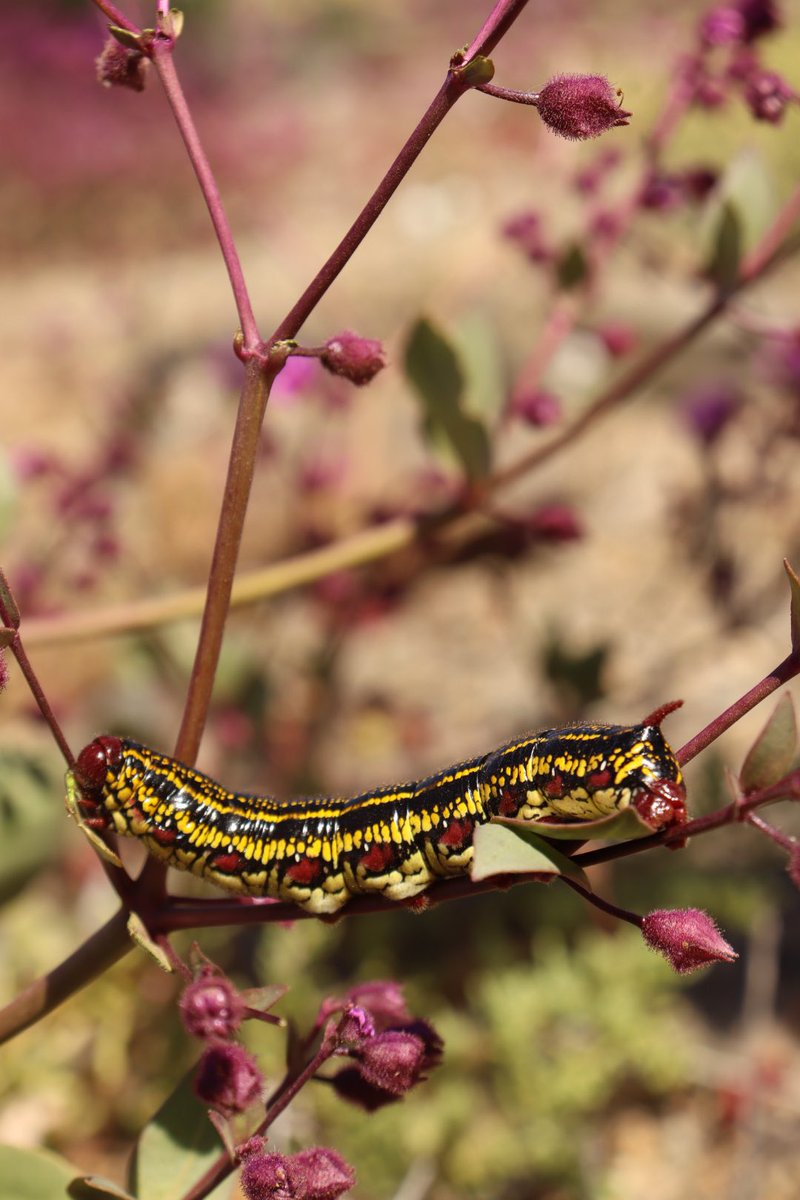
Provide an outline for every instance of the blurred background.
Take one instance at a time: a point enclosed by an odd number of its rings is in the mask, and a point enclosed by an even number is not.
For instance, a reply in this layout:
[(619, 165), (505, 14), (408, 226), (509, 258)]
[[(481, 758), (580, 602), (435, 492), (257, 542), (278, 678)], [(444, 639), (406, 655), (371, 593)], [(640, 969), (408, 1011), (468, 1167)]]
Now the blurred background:
[[(788, 653), (788, 595), (780, 559), (800, 560), (796, 458), (800, 433), (800, 319), (797, 263), (790, 258), (654, 379), (559, 455), (493, 496), (493, 518), (481, 535), (434, 553), (408, 551), (233, 613), (200, 764), (232, 787), (280, 794), (349, 792), (426, 773), (525, 731), (583, 717), (631, 723), (675, 696), (686, 702), (665, 729), (679, 747)], [(499, 471), (559, 432), (640, 355), (702, 310), (726, 200), (738, 211), (750, 246), (797, 181), (800, 158), (796, 105), (778, 122), (756, 120), (737, 83), (732, 47), (715, 44), (693, 102), (649, 161), (646, 141), (696, 62), (705, 5), (533, 0), (495, 54), (496, 84), (535, 90), (556, 72), (606, 73), (634, 115), (631, 125), (583, 146), (553, 138), (532, 110), (473, 93), (460, 101), (299, 338), (312, 346), (347, 328), (384, 343), (390, 366), (363, 390), (324, 373), (312, 359), (291, 361), (271, 398), (240, 566), (259, 568), (402, 516), (439, 510), (460, 494), (459, 466), (426, 432), (426, 412), (403, 366), (416, 322), (428, 317), (460, 358), (467, 410), (485, 426)], [(597, 871), (597, 890), (638, 911), (691, 904), (711, 910), (742, 957), (685, 984), (646, 951), (634, 931), (608, 927), (563, 889), (530, 887), (410, 914), (203, 934), (202, 947), (241, 983), (289, 982), (283, 1013), (311, 1022), (321, 998), (368, 978), (395, 978), (446, 1040), (445, 1064), (408, 1099), (368, 1117), (308, 1087), (275, 1130), (275, 1146), (335, 1145), (359, 1171), (358, 1197), (531, 1199), (795, 1196), (798, 1167), (798, 901), (778, 852), (747, 829), (706, 837), (678, 856), (659, 852)], [(0, 521), (4, 566), (18, 597), (36, 669), (76, 751), (99, 731), (119, 732), (169, 751), (178, 729), (197, 633), (196, 619), (79, 642), (43, 636), (41, 621), (202, 586), (208, 568), (242, 370), (230, 349), (237, 318), (202, 200), (154, 73), (143, 93), (97, 86), (94, 62), (104, 42), (104, 23), (88, 0), (20, 5), (0, 2), (2, 76)], [(436, 92), (451, 52), (475, 36), (489, 0), (188, 0), (177, 66), (230, 216), (262, 334), (275, 327), (340, 239)], [(58, 1149), (80, 1169), (121, 1177), (130, 1141), (193, 1059), (174, 1011), (174, 984), (135, 953), (1, 1053), (0, 1142)], [(2, 701), (0, 993), (6, 1001), (114, 913), (114, 900), (90, 849), (61, 813), (61, 763), (16, 671)], [(689, 768), (691, 811), (713, 809), (768, 712), (746, 718)], [(791, 18), (747, 50), (796, 88), (800, 27)], [(284, 1041), (267, 1028), (251, 1041), (277, 1078)], [(147, 24), (151, 5), (128, 3), (124, 11)]]

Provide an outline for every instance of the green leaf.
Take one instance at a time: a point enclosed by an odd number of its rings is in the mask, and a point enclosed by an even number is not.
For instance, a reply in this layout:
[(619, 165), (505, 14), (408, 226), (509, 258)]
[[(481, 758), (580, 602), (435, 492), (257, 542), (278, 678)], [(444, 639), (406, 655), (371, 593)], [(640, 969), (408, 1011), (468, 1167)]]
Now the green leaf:
[(770, 786), (782, 778), (790, 769), (797, 751), (797, 729), (794, 708), (791, 696), (787, 693), (782, 696), (765, 726), (747, 753), (740, 775), (740, 785), (745, 795), (753, 791)]
[(430, 321), (422, 317), (411, 330), (405, 349), (404, 364), (407, 377), (417, 392), (422, 408), (423, 430), (428, 440), (438, 449), (443, 450), (460, 464), (469, 479), (479, 479), (487, 474), (490, 461), (489, 439), (483, 424), (476, 418), (466, 413), (462, 405), (465, 383), (462, 365), (453, 346)]
[(464, 379), (463, 409), (470, 415), (484, 422), (493, 421), (498, 416), (508, 391), (509, 377), (498, 340), (495, 324), (479, 311), (473, 311), (460, 321), (455, 330), (454, 339)]
[(784, 567), (789, 580), (790, 592), (790, 620), (791, 642), (792, 648), (795, 653), (800, 653), (800, 580), (788, 560), (784, 560)]
[(73, 1180), (69, 1186), (67, 1194), (73, 1200), (102, 1200), (106, 1198), (113, 1200), (135, 1200), (131, 1193), (112, 1182), (98, 1176), (83, 1176)]
[(18, 630), (20, 623), (20, 614), (14, 597), (7, 579), (4, 572), (0, 569), (0, 605), (5, 613), (8, 627)]
[[(179, 1200), (196, 1180), (215, 1162), (223, 1148), (206, 1110), (192, 1091), (193, 1068), (181, 1081), (140, 1135), (130, 1165), (128, 1187), (139, 1200)], [(211, 1193), (212, 1200), (222, 1200), (230, 1195), (232, 1186), (229, 1178)]]
[(60, 771), (56, 772), (54, 763), (43, 756), (5, 748), (0, 751), (0, 902), (14, 894), (53, 859), (65, 827), (56, 803), (60, 786)]
[(68, 1194), (68, 1187), (75, 1174), (74, 1168), (57, 1155), (43, 1151), (24, 1150), (9, 1146), (0, 1146), (0, 1200), (63, 1200)]
[(654, 832), (653, 828), (642, 818), (633, 806), (594, 820), (568, 823), (561, 823), (554, 821), (523, 821), (512, 818), (500, 818), (503, 824), (517, 829), (526, 828), (534, 830), (538, 835), (549, 840), (582, 841), (592, 840), (627, 841), (650, 835)]
[(159, 944), (152, 938), (143, 921), (134, 911), (129, 917), (127, 924), (128, 933), (138, 946), (147, 952), (160, 968), (169, 974), (173, 973), (175, 968), (170, 958)]
[(559, 285), (563, 290), (571, 290), (582, 284), (588, 276), (588, 263), (583, 250), (578, 243), (573, 243), (567, 249), (558, 262), (556, 272)]
[(728, 292), (737, 280), (741, 258), (743, 253), (743, 229), (738, 210), (731, 201), (725, 201), (722, 205), (713, 234), (711, 252), (705, 273), (721, 292)]
[(288, 985), (280, 984), (274, 984), (245, 989), (241, 993), (241, 998), (248, 1007), (260, 1012), (266, 1012), (289, 991)]
[(473, 837), (474, 856), (470, 872), (471, 878), (476, 881), (500, 875), (529, 874), (536, 873), (545, 877), (542, 881), (547, 883), (551, 878), (561, 875), (576, 879), (586, 887), (590, 887), (582, 870), (565, 855), (532, 832), (530, 826), (509, 828), (509, 822), (494, 822), (476, 827)]

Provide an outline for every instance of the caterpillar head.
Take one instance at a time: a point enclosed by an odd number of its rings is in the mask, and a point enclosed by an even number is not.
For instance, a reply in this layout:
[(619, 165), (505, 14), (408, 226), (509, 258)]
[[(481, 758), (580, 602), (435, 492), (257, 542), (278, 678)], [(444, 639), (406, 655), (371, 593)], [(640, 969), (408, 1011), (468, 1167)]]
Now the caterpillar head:
[(75, 764), (74, 776), (81, 793), (81, 805), (90, 816), (96, 816), (103, 807), (103, 796), (110, 772), (113, 773), (121, 760), (123, 752), (121, 739), (110, 735), (101, 735), (88, 744), (80, 753)]

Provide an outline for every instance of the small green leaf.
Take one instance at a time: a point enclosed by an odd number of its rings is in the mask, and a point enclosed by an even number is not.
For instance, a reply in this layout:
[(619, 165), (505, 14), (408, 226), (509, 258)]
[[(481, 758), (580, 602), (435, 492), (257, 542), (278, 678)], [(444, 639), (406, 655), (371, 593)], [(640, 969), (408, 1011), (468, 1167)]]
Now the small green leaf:
[(0, 751), (0, 900), (4, 900), (17, 892), (39, 870), (50, 862), (55, 855), (64, 827), (63, 821), (58, 820), (56, 802), (59, 785), (55, 762), (46, 756), (3, 747)]
[[(192, 1087), (194, 1068), (184, 1077), (139, 1136), (130, 1165), (128, 1186), (139, 1200), (179, 1200), (196, 1180), (216, 1161), (223, 1148), (206, 1110), (194, 1094)], [(231, 1180), (227, 1180), (210, 1194), (216, 1200), (231, 1195)]]
[(484, 422), (491, 422), (498, 416), (508, 392), (509, 380), (508, 373), (497, 335), (496, 326), (481, 311), (473, 311), (460, 320), (454, 332), (454, 339), (464, 378), (464, 390), (462, 407), (467, 414)]
[(435, 447), (446, 451), (460, 463), (469, 479), (474, 480), (487, 475), (490, 461), (490, 445), (486, 430), (480, 421), (463, 410), (465, 380), (461, 362), (453, 346), (430, 321), (422, 317), (411, 330), (405, 349), (404, 364), (407, 377), (415, 389), (421, 403), (424, 433)]
[(587, 260), (583, 250), (578, 243), (573, 243), (567, 249), (558, 262), (556, 272), (559, 285), (563, 290), (571, 290), (583, 283), (587, 278), (589, 269)]
[(516, 829), (527, 828), (534, 830), (537, 834), (549, 840), (582, 841), (594, 840), (609, 841), (627, 841), (650, 835), (654, 832), (653, 828), (642, 818), (633, 806), (594, 820), (565, 823), (553, 821), (523, 821), (512, 818), (501, 818), (502, 823)]
[(74, 1168), (57, 1155), (43, 1151), (24, 1150), (9, 1146), (0, 1146), (0, 1200), (64, 1200), (69, 1185), (75, 1174)]
[(289, 991), (288, 985), (280, 984), (274, 984), (245, 989), (241, 993), (242, 1000), (248, 1007), (260, 1012), (266, 1012)]
[(789, 580), (790, 592), (790, 620), (791, 642), (793, 652), (800, 653), (800, 580), (788, 560), (784, 560), (784, 567)]
[(73, 1200), (125, 1200), (135, 1200), (131, 1193), (112, 1182), (98, 1176), (83, 1176), (75, 1179), (71, 1182), (67, 1190), (67, 1195)]
[(154, 941), (140, 917), (135, 912), (130, 914), (127, 924), (128, 933), (135, 942), (150, 955), (161, 969), (170, 974), (174, 972), (174, 967), (169, 957), (158, 943)]
[(536, 873), (543, 876), (542, 882), (548, 882), (556, 876), (565, 875), (581, 882), (584, 887), (590, 887), (582, 870), (565, 855), (532, 832), (530, 826), (509, 828), (506, 821), (477, 826), (473, 836), (474, 857), (470, 872), (471, 878), (476, 881), (501, 875), (528, 874)]
[(721, 293), (728, 292), (736, 282), (743, 250), (743, 231), (738, 209), (731, 200), (723, 202), (712, 239), (712, 249), (705, 273)]
[(794, 708), (791, 696), (787, 693), (782, 696), (765, 726), (747, 753), (740, 775), (740, 784), (744, 794), (770, 786), (782, 778), (790, 769), (797, 751), (797, 729)]
[[(142, 45), (140, 35), (123, 27), (112, 25), (108, 25), (109, 32), (121, 45), (127, 49), (141, 52)], [(149, 31), (141, 31), (145, 33)]]
[(15, 630), (19, 628), (20, 622), (20, 614), (14, 597), (7, 579), (4, 572), (0, 568), (0, 611), (5, 613), (5, 625)]
[(478, 55), (471, 59), (468, 63), (457, 69), (457, 74), (470, 85), (476, 87), (490, 82), (494, 76), (495, 70), (492, 60), (487, 57)]

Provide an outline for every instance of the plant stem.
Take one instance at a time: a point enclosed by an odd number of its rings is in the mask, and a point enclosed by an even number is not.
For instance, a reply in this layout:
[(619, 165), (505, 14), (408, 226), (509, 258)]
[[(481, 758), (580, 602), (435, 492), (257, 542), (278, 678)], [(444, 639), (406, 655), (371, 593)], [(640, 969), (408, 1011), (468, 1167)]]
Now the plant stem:
[(539, 93), (506, 88), (490, 83), (477, 86), (477, 90), (493, 97), (520, 104), (537, 107), (539, 99)]
[(259, 445), (262, 422), (274, 371), (268, 376), (256, 358), (247, 362), (233, 438), (228, 470), (208, 582), (206, 602), (182, 721), (175, 749), (176, 756), (191, 765), (196, 758), (208, 710), (228, 612), (234, 576)]
[(136, 35), (140, 34), (141, 30), (112, 3), (107, 0), (92, 0), (96, 7), (102, 11), (112, 24), (125, 29)]
[(121, 909), (62, 963), (32, 984), (0, 1011), (0, 1043), (10, 1039), (51, 1012), (70, 996), (130, 951), (133, 945), (127, 931), (128, 914)]
[(153, 43), (152, 60), (160, 78), (207, 206), (230, 280), (246, 351), (256, 352), (260, 341), (258, 331), (239, 257), (215, 178), (202, 145), (174, 65), (173, 45), (170, 40), (156, 38)]

